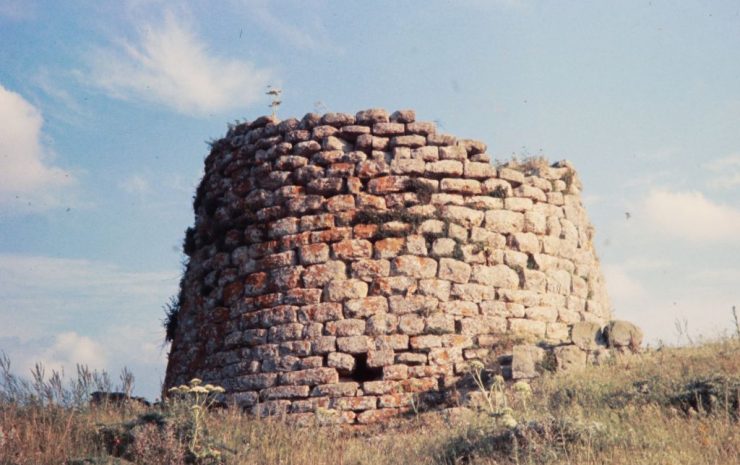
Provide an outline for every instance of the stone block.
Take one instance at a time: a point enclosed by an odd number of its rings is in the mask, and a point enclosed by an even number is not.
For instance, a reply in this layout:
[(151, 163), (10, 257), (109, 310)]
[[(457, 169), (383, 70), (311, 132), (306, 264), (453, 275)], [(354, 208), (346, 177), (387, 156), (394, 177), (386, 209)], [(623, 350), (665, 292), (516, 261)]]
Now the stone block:
[(388, 311), (388, 302), (386, 298), (382, 296), (372, 296), (363, 298), (344, 301), (344, 315), (348, 318), (365, 318), (380, 313), (384, 313)]
[(359, 384), (355, 382), (342, 382), (332, 384), (318, 385), (313, 388), (311, 392), (311, 396), (318, 397), (326, 396), (333, 397), (346, 397), (355, 396), (359, 387)]
[[(606, 342), (603, 337), (601, 325), (593, 322), (582, 322), (578, 321), (571, 326), (570, 337), (574, 345), (585, 351), (590, 351), (595, 350), (601, 346), (604, 346)], [(625, 338), (628, 343), (630, 341)]]
[(398, 316), (386, 313), (376, 313), (367, 319), (366, 329), (365, 334), (373, 336), (388, 334), (395, 332), (399, 322)]
[(368, 285), (366, 282), (355, 279), (348, 279), (344, 280), (335, 280), (330, 282), (325, 286), (324, 295), (326, 301), (333, 302), (343, 302), (347, 300), (365, 298), (368, 293)]
[(317, 244), (310, 244), (300, 247), (299, 252), (299, 258), (302, 265), (309, 265), (327, 262), (329, 258), (329, 247), (327, 244), (319, 243)]
[(393, 313), (397, 314), (420, 313), (428, 313), (436, 310), (439, 301), (433, 297), (418, 295), (412, 295), (406, 296), (395, 295), (388, 298), (390, 310)]
[(303, 386), (278, 386), (267, 388), (261, 391), (260, 392), (260, 396), (263, 401), (270, 400), (308, 397), (310, 387), (305, 385)]
[(521, 213), (505, 210), (488, 210), (485, 214), (485, 228), (491, 231), (504, 234), (512, 234), (522, 231), (524, 226), (524, 215)]
[(556, 347), (553, 351), (558, 369), (560, 371), (575, 371), (583, 369), (586, 366), (587, 354), (576, 346), (574, 345)]
[(368, 410), (375, 409), (377, 404), (377, 397), (371, 396), (363, 396), (361, 397), (339, 397), (331, 399), (331, 408), (341, 410), (363, 411)]
[(517, 289), (519, 286), (519, 277), (518, 273), (505, 265), (496, 265), (492, 266), (482, 265), (473, 265), (472, 269), (471, 278), (473, 282), (495, 287), (500, 288)]
[(483, 212), (473, 209), (465, 207), (453, 205), (446, 205), (440, 208), (440, 213), (444, 219), (457, 223), (468, 229), (473, 227), (480, 226), (484, 219), (485, 215)]
[(512, 362), (511, 366), (513, 379), (532, 379), (540, 375), (537, 369), (538, 364), (542, 362), (545, 356), (545, 351), (541, 348), (531, 345), (515, 345), (512, 350)]
[(328, 354), (327, 359), (327, 366), (336, 369), (340, 373), (348, 374), (352, 372), (355, 368), (356, 361), (354, 357), (348, 354), (337, 352), (333, 352)]
[(315, 369), (303, 370), (281, 373), (279, 377), (279, 381), (281, 385), (308, 385), (313, 386), (317, 385), (337, 383), (339, 381), (337, 370), (333, 368), (319, 368)]
[(387, 277), (390, 273), (390, 261), (383, 259), (376, 260), (370, 259), (359, 259), (351, 263), (351, 277), (353, 278), (362, 280), (366, 282), (371, 282), (376, 277)]
[(363, 319), (341, 319), (343, 320), (331, 321), (325, 325), (325, 330), (326, 334), (340, 336), (356, 336), (364, 334), (366, 325), (366, 321)]
[(374, 245), (375, 254), (375, 258), (383, 259), (394, 258), (402, 254), (405, 244), (405, 238), (401, 237), (394, 237), (390, 238), (387, 238), (376, 241)]
[(449, 258), (441, 258), (439, 261), (438, 279), (444, 280), (456, 283), (467, 283), (471, 276), (472, 269), (470, 265), (461, 261)]
[(373, 368), (381, 367), (393, 364), (395, 359), (395, 354), (393, 350), (387, 349), (381, 349), (379, 350), (369, 350), (367, 353), (367, 366)]
[(626, 347), (631, 349), (634, 351), (638, 351), (642, 342), (643, 336), (642, 331), (635, 325), (627, 321), (615, 320), (610, 322), (603, 330), (605, 338), (609, 347), (623, 348)]
[(308, 266), (305, 268), (302, 274), (302, 279), (304, 287), (309, 288), (322, 288), (331, 281), (346, 279), (346, 265), (341, 261), (330, 261), (325, 263)]
[(332, 252), (335, 258), (341, 260), (354, 260), (371, 257), (373, 247), (371, 241), (360, 239), (349, 239), (347, 240), (343, 240), (332, 244)]
[(435, 276), (437, 272), (437, 263), (434, 259), (410, 255), (403, 255), (395, 258), (392, 262), (392, 271), (398, 275), (407, 276), (414, 278), (431, 278)]
[(351, 336), (347, 337), (340, 337), (336, 339), (338, 351), (353, 354), (365, 353), (371, 349), (371, 344), (372, 340), (367, 336)]
[(445, 178), (440, 181), (440, 189), (444, 192), (457, 193), (465, 195), (479, 195), (482, 191), (480, 182), (472, 179), (449, 178)]
[(441, 161), (427, 162), (425, 168), (425, 176), (430, 177), (461, 176), (463, 173), (463, 166), (462, 162), (455, 160), (439, 160)]

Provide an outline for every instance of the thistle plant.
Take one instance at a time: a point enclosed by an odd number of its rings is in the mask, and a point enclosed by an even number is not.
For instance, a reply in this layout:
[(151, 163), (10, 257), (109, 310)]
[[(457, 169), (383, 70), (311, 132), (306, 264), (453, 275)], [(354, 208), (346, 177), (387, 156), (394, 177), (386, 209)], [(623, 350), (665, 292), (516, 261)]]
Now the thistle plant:
[(221, 455), (220, 451), (212, 447), (207, 441), (206, 419), (208, 414), (208, 410), (216, 400), (216, 395), (225, 392), (224, 388), (210, 384), (202, 385), (202, 380), (194, 377), (188, 384), (171, 388), (167, 391), (174, 397), (175, 401), (180, 400), (188, 410), (185, 414), (189, 416), (191, 429), (190, 438), (188, 445), (188, 450), (198, 462), (208, 459), (218, 459)]
[(282, 101), (281, 99), (282, 89), (270, 86), (268, 86), (268, 90), (265, 94), (271, 97), (271, 102), (268, 106), (272, 109), (272, 116), (275, 117), (278, 109)]
[(470, 373), (477, 387), (485, 401), (488, 412), (497, 419), (498, 423), (507, 428), (511, 429), (517, 427), (517, 422), (513, 415), (513, 410), (509, 407), (505, 389), (505, 379), (500, 375), (495, 375), (488, 388), (483, 378), (484, 366), (482, 362), (475, 360), (470, 363)]

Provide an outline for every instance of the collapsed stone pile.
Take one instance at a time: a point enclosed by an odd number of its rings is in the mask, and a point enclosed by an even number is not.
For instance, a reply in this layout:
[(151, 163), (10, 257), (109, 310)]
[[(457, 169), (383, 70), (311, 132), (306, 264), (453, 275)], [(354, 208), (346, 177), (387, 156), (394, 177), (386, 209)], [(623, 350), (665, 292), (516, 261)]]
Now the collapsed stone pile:
[(553, 350), (556, 364), (564, 368), (596, 361), (605, 354), (602, 330), (610, 319), (608, 300), (592, 242), (592, 231), (579, 197), (580, 181), (567, 161), (551, 165), (539, 160), (493, 166), (483, 143), (437, 133), (433, 123), (415, 121), (415, 112), (371, 109), (352, 115), (340, 113), (308, 114), (302, 120), (265, 117), (231, 127), (227, 135), (213, 144), (194, 203), (196, 225), (187, 231), (185, 249), (190, 258), (183, 280), (165, 386), (180, 385), (195, 376), (226, 387), (229, 399), (260, 414), (292, 414), (300, 420), (319, 410), (340, 422), (372, 423), (407, 410), (413, 394), (442, 392), (460, 381), (470, 361), (498, 357), (509, 377), (531, 377), (544, 356), (532, 342)]

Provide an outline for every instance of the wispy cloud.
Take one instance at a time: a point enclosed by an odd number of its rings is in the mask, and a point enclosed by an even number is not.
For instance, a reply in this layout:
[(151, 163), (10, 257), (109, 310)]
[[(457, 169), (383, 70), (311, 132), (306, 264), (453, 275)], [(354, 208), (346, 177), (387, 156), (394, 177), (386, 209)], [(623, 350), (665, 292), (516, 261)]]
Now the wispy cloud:
[(725, 157), (713, 160), (703, 165), (705, 169), (711, 172), (713, 176), (709, 183), (710, 187), (725, 189), (732, 189), (740, 186), (740, 154), (732, 154)]
[[(245, 6), (249, 19), (278, 39), (296, 48), (303, 50), (317, 50), (337, 52), (341, 51), (340, 47), (330, 41), (322, 21), (302, 21), (300, 26), (275, 13), (273, 9), (275, 4), (265, 0), (241, 0), (237, 2)], [(312, 9), (317, 10), (317, 5), (312, 5), (304, 10), (308, 15)], [(296, 7), (305, 7), (305, 2), (297, 2)]]
[(0, 85), (0, 161), (0, 209), (15, 212), (37, 211), (55, 207), (61, 204), (59, 195), (62, 190), (73, 185), (76, 181), (70, 172), (51, 164), (53, 153), (44, 143), (42, 134), (43, 118), (41, 112), (18, 93), (11, 91)]
[(184, 114), (200, 115), (253, 105), (260, 98), (271, 77), (270, 70), (259, 68), (248, 61), (221, 57), (212, 54), (206, 44), (185, 21), (167, 12), (161, 24), (146, 23), (139, 28), (137, 39), (133, 42), (122, 40), (112, 47), (95, 49), (90, 58), (90, 82), (114, 98), (143, 101), (163, 105)]
[(650, 191), (645, 200), (638, 220), (652, 230), (665, 236), (695, 242), (718, 241), (736, 241), (740, 234), (740, 210), (735, 207), (716, 203), (707, 198), (703, 193), (695, 191), (680, 192), (663, 189), (655, 189)]
[(0, 3), (0, 17), (4, 17), (13, 20), (24, 20), (33, 18), (36, 10), (36, 2), (33, 0), (2, 0)]

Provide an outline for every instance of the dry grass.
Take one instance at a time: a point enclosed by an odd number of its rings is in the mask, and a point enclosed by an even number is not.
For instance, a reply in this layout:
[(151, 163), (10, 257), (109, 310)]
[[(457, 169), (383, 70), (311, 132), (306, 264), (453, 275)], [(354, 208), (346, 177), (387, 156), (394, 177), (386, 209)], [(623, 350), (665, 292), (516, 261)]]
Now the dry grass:
[[(207, 419), (207, 438), (222, 450), (221, 464), (316, 464), (320, 465), (369, 464), (630, 464), (740, 464), (740, 340), (728, 339), (692, 347), (655, 350), (639, 357), (625, 358), (579, 373), (548, 375), (532, 383), (533, 395), (527, 403), (509, 393), (518, 427), (512, 429), (499, 425), (485, 410), (454, 419), (437, 414), (422, 414), (391, 425), (362, 430), (332, 427), (295, 427), (278, 420), (256, 420), (233, 410), (213, 411)], [(167, 412), (135, 407), (63, 407), (35, 404), (23, 405), (5, 400), (0, 405), (0, 464), (130, 463), (106, 456), (112, 440), (99, 433), (101, 425), (128, 425), (129, 436), (121, 435), (119, 450), (126, 460), (142, 464), (171, 464), (188, 463), (182, 446), (183, 430), (176, 419), (167, 419)]]

